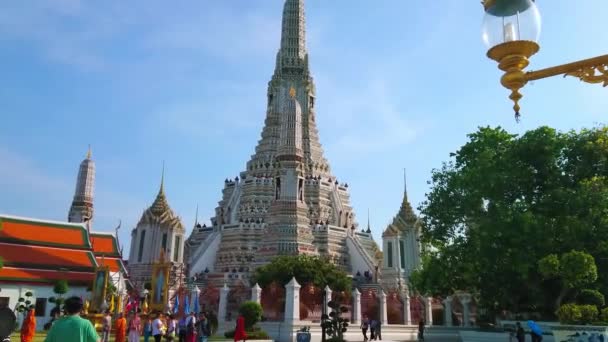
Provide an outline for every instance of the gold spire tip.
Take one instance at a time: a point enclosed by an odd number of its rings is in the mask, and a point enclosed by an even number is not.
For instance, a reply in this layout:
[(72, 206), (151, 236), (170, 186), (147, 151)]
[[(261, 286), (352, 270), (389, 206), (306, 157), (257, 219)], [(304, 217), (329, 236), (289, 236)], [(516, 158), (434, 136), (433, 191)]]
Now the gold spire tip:
[(86, 157), (87, 159), (91, 159), (92, 155), (91, 146), (89, 143), (88, 148), (88, 149)]

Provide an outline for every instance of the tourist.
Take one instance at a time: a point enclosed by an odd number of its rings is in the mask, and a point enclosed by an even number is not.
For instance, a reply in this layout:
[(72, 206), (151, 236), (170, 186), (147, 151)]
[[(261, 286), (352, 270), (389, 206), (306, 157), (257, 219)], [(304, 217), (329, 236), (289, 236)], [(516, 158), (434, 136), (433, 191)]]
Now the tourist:
[(161, 342), (162, 337), (166, 328), (162, 319), (163, 318), (163, 314), (162, 313), (158, 313), (156, 318), (152, 323), (152, 335), (154, 338), (155, 342)]
[(187, 322), (188, 316), (184, 315), (183, 315), (178, 322), (178, 338), (179, 342), (186, 342), (187, 326)]
[(418, 324), (418, 340), (420, 341), (424, 341), (425, 321), (422, 319), (421, 318)]
[(15, 313), (8, 307), (3, 303), (0, 306), (0, 341), (10, 341), (10, 336), (12, 331), (15, 326), (17, 319)]
[(109, 342), (110, 338), (112, 321), (111, 315), (109, 310), (107, 310), (103, 318), (102, 323), (102, 342)]
[(377, 320), (374, 318), (373, 317), (370, 321), (369, 325), (370, 333), (370, 340), (375, 340), (376, 338), (376, 332)]
[(521, 322), (516, 322), (516, 329), (515, 333), (517, 341), (518, 342), (525, 342), (525, 332), (523, 328), (520, 323)]
[(115, 334), (115, 342), (125, 342), (127, 330), (127, 322), (125, 318), (123, 313), (119, 313), (118, 318), (116, 321)]
[(208, 337), (211, 335), (209, 322), (204, 313), (200, 313), (198, 321), (196, 325), (196, 332), (198, 339), (199, 340), (195, 342), (207, 342)]
[(169, 315), (167, 323), (167, 331), (166, 338), (167, 342), (173, 342), (176, 335), (177, 326), (177, 322), (174, 315)]
[(22, 325), (21, 332), (21, 342), (32, 342), (35, 334), (36, 328), (36, 323), (35, 312), (33, 308), (30, 308), (27, 313)]
[(541, 342), (543, 338), (542, 335), (542, 331), (538, 325), (533, 321), (529, 320), (527, 323), (531, 331), (530, 333), (531, 335), (531, 341), (534, 342)]
[(379, 320), (377, 319), (373, 319), (370, 324), (371, 334), (370, 339), (373, 340), (382, 340), (381, 335), (381, 324)]
[(149, 342), (150, 337), (152, 334), (153, 329), (152, 328), (152, 320), (149, 314), (144, 324), (143, 331), (144, 338), (144, 342)]
[(141, 321), (137, 313), (135, 312), (134, 312), (129, 315), (128, 330), (128, 342), (140, 342), (141, 328)]
[(64, 304), (65, 316), (54, 323), (48, 333), (45, 342), (99, 342), (100, 340), (94, 327), (90, 321), (80, 317), (80, 313), (83, 307), (82, 299), (78, 297), (69, 297)]
[(369, 326), (369, 321), (367, 316), (364, 316), (362, 320), (361, 325), (360, 327), (364, 338), (364, 342), (368, 341), (367, 333)]
[(245, 330), (245, 320), (243, 316), (244, 315), (239, 315), (237, 319), (234, 334), (234, 340), (235, 342), (240, 341), (245, 341), (247, 337)]
[(195, 342), (196, 338), (196, 321), (195, 313), (191, 312), (187, 319), (186, 324), (187, 328), (186, 337), (186, 342)]

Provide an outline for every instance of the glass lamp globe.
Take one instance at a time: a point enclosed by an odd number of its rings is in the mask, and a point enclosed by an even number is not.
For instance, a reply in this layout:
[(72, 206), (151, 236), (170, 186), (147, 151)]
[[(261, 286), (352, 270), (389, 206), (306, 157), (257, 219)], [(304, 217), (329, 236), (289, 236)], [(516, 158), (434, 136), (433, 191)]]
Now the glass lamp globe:
[(489, 5), (486, 9), (486, 13), (483, 21), (482, 32), (482, 38), (487, 47), (490, 48), (500, 44), (512, 41), (531, 41), (537, 43), (539, 39), (541, 28), (541, 18), (538, 8), (533, 0), (485, 0)]

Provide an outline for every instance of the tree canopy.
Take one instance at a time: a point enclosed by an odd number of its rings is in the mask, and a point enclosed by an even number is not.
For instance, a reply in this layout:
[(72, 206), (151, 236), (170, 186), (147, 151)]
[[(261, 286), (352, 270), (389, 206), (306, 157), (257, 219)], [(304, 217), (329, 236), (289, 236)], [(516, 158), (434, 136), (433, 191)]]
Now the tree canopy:
[(298, 255), (294, 256), (281, 256), (274, 259), (268, 264), (257, 268), (253, 276), (253, 283), (258, 283), (261, 287), (265, 287), (275, 281), (282, 285), (286, 285), (294, 276), (300, 285), (311, 283), (318, 287), (323, 288), (327, 285), (333, 290), (350, 292), (352, 281), (346, 273), (324, 258), (315, 257), (304, 255)]
[[(423, 225), (423, 240), (427, 246), (422, 269), (411, 276), (412, 286), (419, 291), (435, 295), (447, 295), (456, 290), (468, 290), (477, 294), (482, 305), (489, 309), (501, 310), (554, 312), (554, 300), (562, 290), (561, 282), (549, 280), (540, 273), (539, 261), (552, 254), (561, 255), (574, 250), (590, 254), (598, 265), (597, 280), (592, 282), (603, 294), (608, 293), (608, 189), (608, 128), (602, 127), (562, 133), (548, 127), (539, 127), (520, 136), (508, 133), (505, 129), (484, 127), (469, 135), (469, 141), (451, 156), (451, 160), (432, 172), (431, 189), (420, 208)], [(554, 260), (548, 260), (542, 267), (550, 267)]]

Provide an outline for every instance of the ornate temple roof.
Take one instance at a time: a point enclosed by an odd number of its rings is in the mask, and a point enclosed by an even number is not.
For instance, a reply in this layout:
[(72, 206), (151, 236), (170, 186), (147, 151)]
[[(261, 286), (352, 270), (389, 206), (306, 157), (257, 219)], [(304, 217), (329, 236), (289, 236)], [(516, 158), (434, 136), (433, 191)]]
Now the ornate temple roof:
[(154, 201), (150, 207), (144, 211), (138, 225), (145, 224), (153, 224), (162, 225), (172, 229), (186, 231), (180, 219), (172, 210), (167, 200), (164, 190), (164, 170), (161, 178), (161, 182), (159, 191)]
[(97, 266), (88, 231), (84, 224), (75, 224), (59, 222), (38, 220), (0, 215), (0, 253), (4, 260), (4, 266), (0, 271), (0, 281), (53, 282), (59, 279), (65, 279), (72, 282), (87, 283), (93, 280), (94, 270)]
[(111, 272), (116, 272), (121, 271), (127, 274), (125, 265), (123, 264), (121, 252), (118, 246), (118, 242), (117, 237), (110, 233), (92, 232), (90, 235), (93, 248), (93, 252), (98, 265), (103, 266), (108, 266)]
[(408, 187), (404, 186), (404, 193), (402, 202), (398, 213), (393, 219), (392, 223), (386, 228), (382, 235), (383, 237), (394, 236), (401, 234), (406, 231), (415, 227), (418, 222), (418, 218), (413, 209), (408, 199), (407, 192), (407, 188)]

